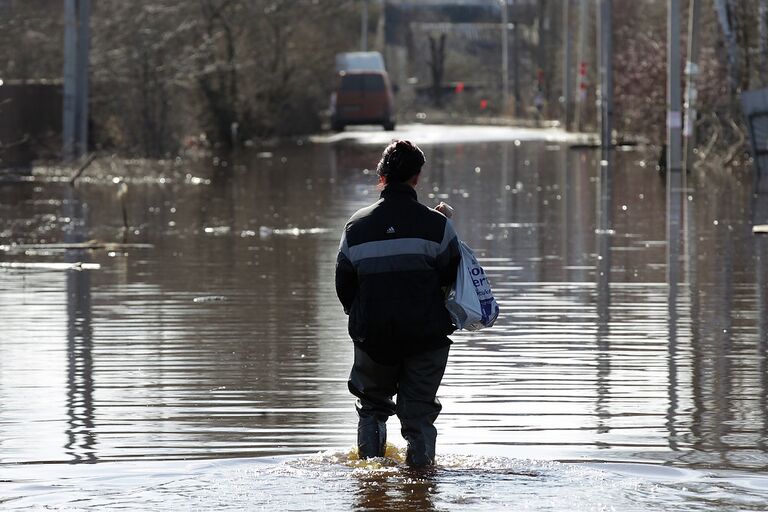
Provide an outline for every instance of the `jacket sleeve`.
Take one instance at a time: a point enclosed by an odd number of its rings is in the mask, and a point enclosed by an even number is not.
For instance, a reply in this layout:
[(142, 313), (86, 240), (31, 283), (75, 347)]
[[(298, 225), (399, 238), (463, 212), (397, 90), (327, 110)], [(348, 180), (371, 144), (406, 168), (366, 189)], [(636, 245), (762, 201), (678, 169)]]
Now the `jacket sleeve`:
[(440, 276), (440, 281), (441, 287), (450, 288), (455, 282), (459, 265), (461, 260), (461, 256), (458, 238), (450, 220), (446, 220), (444, 234), (437, 258), (437, 265)]
[(345, 229), (341, 241), (335, 269), (335, 282), (337, 295), (343, 307), (345, 313), (349, 314), (353, 302), (357, 293), (358, 284), (356, 271), (350, 259), (346, 236), (346, 228)]

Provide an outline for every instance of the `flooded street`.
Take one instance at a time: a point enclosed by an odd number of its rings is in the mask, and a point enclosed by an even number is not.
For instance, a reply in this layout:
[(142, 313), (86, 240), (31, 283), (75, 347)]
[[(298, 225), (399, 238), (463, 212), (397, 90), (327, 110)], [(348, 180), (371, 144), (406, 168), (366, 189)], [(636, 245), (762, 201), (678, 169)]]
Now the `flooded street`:
[[(618, 151), (604, 164), (595, 150), (569, 148), (560, 132), (531, 133), (498, 127), (473, 140), (463, 131), (403, 127), (425, 152), (427, 160), (417, 191), (423, 204), (451, 203), (457, 232), (479, 255), (503, 312), (493, 329), (454, 335), (447, 371), (439, 395), (444, 409), (438, 420), (438, 465), (433, 473), (410, 473), (400, 461), (362, 464), (351, 453), (357, 431), (354, 402), (345, 385), (353, 357), (345, 316), (334, 292), (333, 273), (342, 226), (353, 212), (377, 199), (375, 165), (391, 133), (364, 130), (246, 151), (226, 159), (95, 162), (72, 188), (62, 170), (37, 168), (32, 178), (0, 187), (0, 508), (90, 510), (256, 509), (275, 510), (768, 510), (768, 238), (751, 234), (757, 211), (766, 211), (766, 197), (753, 197), (751, 176), (699, 170), (690, 175), (680, 201), (667, 210), (667, 183), (638, 151)], [(97, 241), (98, 249), (66, 249), (49, 244)], [(390, 421), (390, 441), (402, 449), (396, 418)], [(123, 241), (123, 203), (128, 225), (125, 247), (104, 245)]]

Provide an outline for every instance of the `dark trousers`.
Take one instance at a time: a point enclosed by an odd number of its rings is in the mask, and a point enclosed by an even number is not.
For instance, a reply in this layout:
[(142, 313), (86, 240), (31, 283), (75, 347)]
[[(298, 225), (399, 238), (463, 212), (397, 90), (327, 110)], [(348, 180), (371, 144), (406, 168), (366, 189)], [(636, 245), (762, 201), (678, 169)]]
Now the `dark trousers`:
[[(442, 407), (436, 395), (446, 367), (449, 349), (446, 347), (404, 357), (400, 362), (390, 365), (382, 364), (374, 360), (360, 348), (355, 347), (354, 362), (348, 384), (350, 392), (358, 398), (356, 406), (359, 418), (358, 429), (358, 448), (361, 457), (382, 456), (386, 439), (386, 419), (396, 413), (401, 423), (401, 432), (408, 444), (406, 461), (412, 465), (428, 465), (434, 461), (437, 432), (434, 423)], [(397, 394), (397, 402), (392, 400)]]

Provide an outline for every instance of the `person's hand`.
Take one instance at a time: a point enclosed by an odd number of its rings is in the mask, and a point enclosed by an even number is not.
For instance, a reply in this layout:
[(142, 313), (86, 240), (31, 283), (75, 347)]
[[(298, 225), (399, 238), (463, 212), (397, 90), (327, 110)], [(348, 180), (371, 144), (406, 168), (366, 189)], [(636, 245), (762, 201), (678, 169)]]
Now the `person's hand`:
[(452, 207), (446, 203), (441, 201), (434, 209), (442, 214), (447, 218), (451, 218), (453, 214), (454, 211)]

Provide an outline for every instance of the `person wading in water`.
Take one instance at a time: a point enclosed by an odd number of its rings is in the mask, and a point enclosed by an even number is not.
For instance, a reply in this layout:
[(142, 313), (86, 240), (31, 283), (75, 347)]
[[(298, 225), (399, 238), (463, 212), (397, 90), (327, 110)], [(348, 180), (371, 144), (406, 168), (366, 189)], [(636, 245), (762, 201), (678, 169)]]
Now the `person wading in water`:
[(401, 433), (407, 443), (406, 463), (416, 467), (434, 464), (437, 432), (433, 424), (442, 408), (436, 394), (445, 371), (451, 340), (447, 337), (455, 330), (444, 304), (446, 289), (454, 284), (460, 259), (460, 252), (457, 236), (446, 216), (451, 216), (452, 209), (442, 202), (433, 210), (418, 202), (415, 189), (425, 160), (423, 152), (409, 141), (399, 140), (386, 147), (376, 170), (382, 190), (378, 201), (354, 214), (346, 224), (342, 235), (335, 273), (336, 291), (344, 310), (349, 316), (348, 329), (354, 344), (354, 361), (348, 383), (349, 391), (357, 397), (358, 427), (357, 445), (360, 458), (383, 457), (386, 444), (386, 420), (396, 413), (401, 423)]

